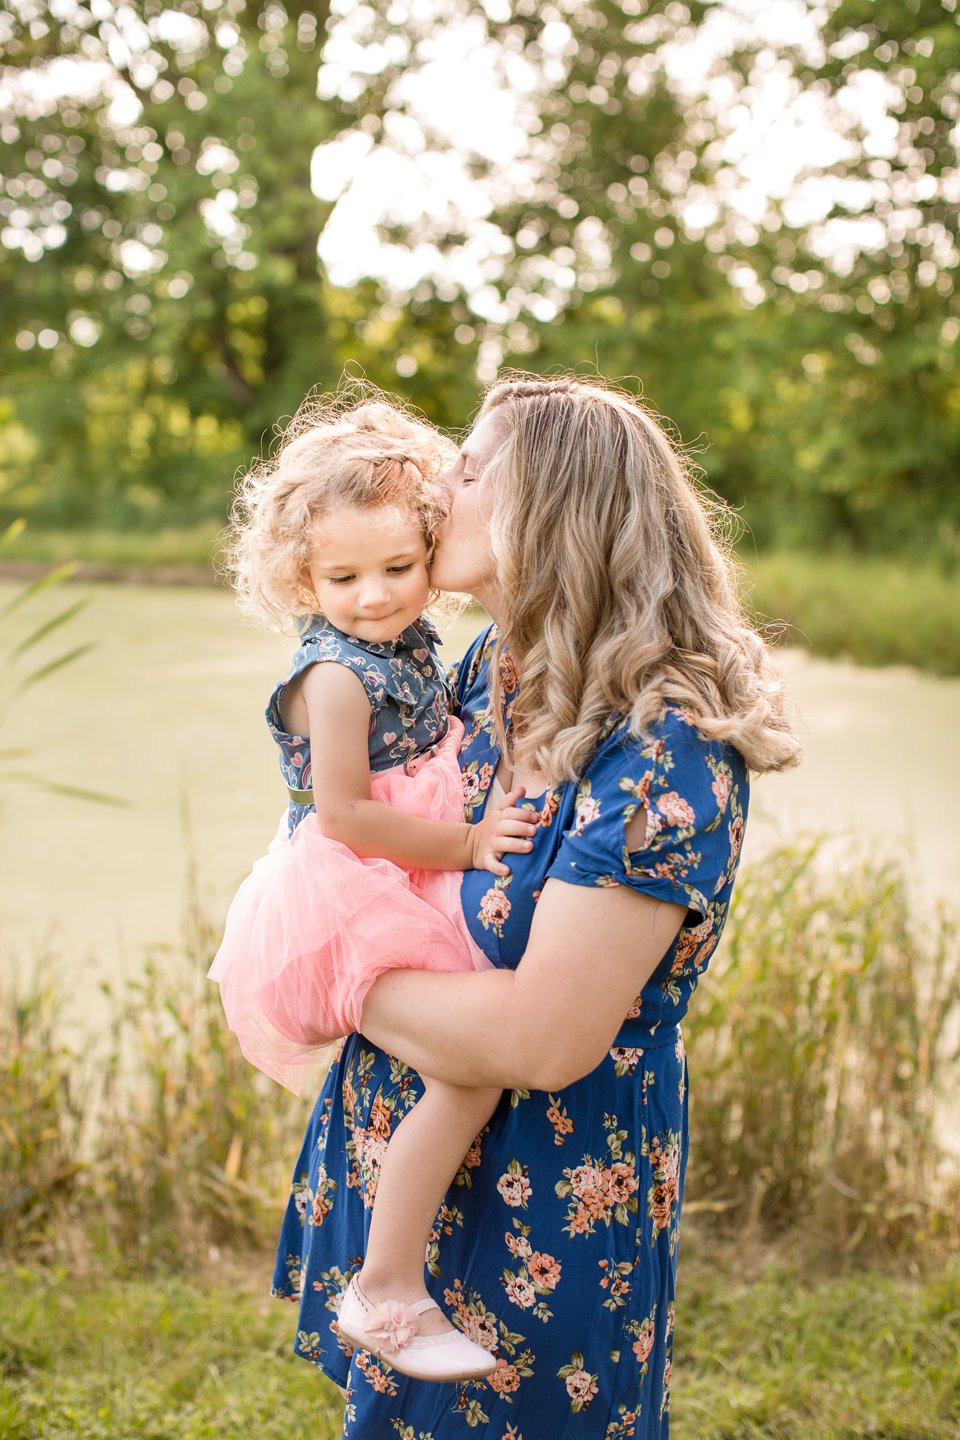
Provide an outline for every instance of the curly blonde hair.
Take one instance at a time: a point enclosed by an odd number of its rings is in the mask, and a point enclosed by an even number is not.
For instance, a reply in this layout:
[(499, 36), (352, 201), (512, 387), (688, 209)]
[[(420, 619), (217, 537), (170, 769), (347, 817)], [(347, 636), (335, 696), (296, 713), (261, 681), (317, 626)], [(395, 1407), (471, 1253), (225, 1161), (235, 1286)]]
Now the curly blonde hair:
[(783, 680), (765, 641), (743, 613), (728, 533), (729, 509), (695, 484), (690, 467), (654, 415), (635, 399), (600, 382), (512, 373), (490, 387), (478, 417), (498, 416), (505, 436), (493, 458), (491, 537), (505, 617), (491, 673), (498, 676), (507, 648), (523, 680), (512, 717), (513, 755), (557, 781), (580, 775), (613, 711), (628, 713), (633, 734), (647, 735), (668, 701), (689, 711), (703, 734), (734, 744), (755, 773), (795, 766), (803, 754), (787, 720)]
[(323, 515), (340, 506), (361, 509), (398, 505), (410, 511), (422, 532), (430, 565), (439, 529), (448, 511), (447, 497), (437, 478), (457, 452), (441, 433), (392, 398), (364, 383), (348, 383), (333, 395), (309, 395), (280, 433), (280, 442), (271, 455), (254, 466), (238, 482), (225, 538), (223, 566), (243, 611), (289, 632), (305, 617), (318, 612), (307, 574), (312, 534)]

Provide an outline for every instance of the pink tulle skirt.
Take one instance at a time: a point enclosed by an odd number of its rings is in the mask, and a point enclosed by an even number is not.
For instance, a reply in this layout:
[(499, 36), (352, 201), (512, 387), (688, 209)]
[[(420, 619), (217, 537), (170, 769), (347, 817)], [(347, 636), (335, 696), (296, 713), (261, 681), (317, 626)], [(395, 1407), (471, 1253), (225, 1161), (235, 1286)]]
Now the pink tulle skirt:
[[(288, 839), (285, 814), (277, 837), (241, 885), (229, 909), (223, 940), (208, 975), (219, 983), (225, 1014), (245, 1056), (257, 1067), (295, 1093), (301, 1092), (304, 1068), (317, 1062), (330, 1042), (360, 1027), (361, 1008), (367, 992), (379, 975), (396, 968), (444, 971), (488, 969), (490, 963), (469, 936), (459, 903), (461, 872), (407, 871), (384, 859), (359, 857), (345, 845), (322, 835), (316, 815), (310, 812)], [(463, 822), (463, 802), (457, 754), (463, 726), (452, 718), (447, 736), (433, 754), (403, 767), (377, 772), (371, 778), (371, 798), (409, 814), (433, 820)]]

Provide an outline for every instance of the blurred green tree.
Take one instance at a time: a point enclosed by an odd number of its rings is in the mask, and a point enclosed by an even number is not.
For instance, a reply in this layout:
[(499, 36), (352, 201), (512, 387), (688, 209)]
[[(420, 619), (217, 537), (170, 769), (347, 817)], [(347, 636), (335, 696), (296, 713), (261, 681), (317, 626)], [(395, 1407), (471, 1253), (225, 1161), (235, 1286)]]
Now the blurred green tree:
[[(901, 544), (908, 535), (955, 550), (960, 516), (956, 343), (957, 181), (953, 138), (959, 114), (956, 0), (844, 0), (793, 35), (703, 0), (513, 0), (456, 0), (435, 9), (401, 0), (360, 6), (264, 3), (115, 5), (17, 0), (0, 22), (1, 87), (14, 101), (0, 132), (10, 158), (0, 188), (0, 283), (18, 360), (0, 387), (8, 443), (0, 468), (0, 511), (29, 510), (45, 523), (192, 517), (221, 509), (232, 473), (312, 384), (331, 385), (350, 361), (380, 385), (401, 390), (445, 426), (461, 425), (475, 406), (476, 378), (489, 379), (500, 363), (593, 370), (636, 381), (699, 457), (711, 485), (746, 510), (759, 540)], [(485, 259), (476, 261), (477, 218), (440, 210), (410, 219), (383, 206), (382, 238), (428, 259), (411, 287), (379, 274), (336, 287), (317, 263), (317, 239), (357, 164), (378, 148), (418, 161), (452, 145), (406, 82), (441, 53), (445, 30), (466, 24), (487, 43), (516, 102), (517, 161), (503, 168), (486, 153), (465, 156), (482, 189)], [(813, 154), (744, 207), (744, 141), (770, 97), (773, 76), (785, 107), (805, 108), (835, 140), (833, 160)], [(310, 185), (335, 150), (343, 184)]]
[[(802, 350), (808, 424), (800, 459), (801, 478), (808, 490), (818, 474), (831, 521), (855, 538), (897, 545), (914, 532), (917, 540), (938, 542), (943, 557), (956, 556), (960, 532), (960, 377), (955, 357), (960, 321), (955, 275), (960, 261), (960, 179), (957, 167), (957, 136), (960, 119), (960, 39), (955, 0), (909, 0), (877, 6), (865, 0), (843, 0), (824, 15), (820, 63), (795, 62), (798, 81), (806, 90), (826, 93), (837, 131), (847, 139), (847, 152), (832, 169), (835, 198), (829, 210), (798, 235), (796, 255), (768, 268), (764, 284), (781, 309), (793, 305), (792, 318)], [(870, 84), (882, 89), (886, 102), (886, 124), (870, 133), (850, 102)]]
[(16, 109), (0, 130), (7, 154), (0, 207), (4, 225), (0, 269), (6, 323), (15, 341), (18, 364), (5, 375), (2, 396), (11, 441), (0, 477), (4, 509), (29, 508), (43, 520), (70, 525), (98, 517), (121, 523), (146, 510), (188, 519), (221, 497), (238, 460), (255, 448), (277, 414), (335, 371), (327, 336), (327, 305), (315, 245), (327, 210), (310, 189), (311, 154), (344, 120), (315, 94), (327, 5), (301, 1), (291, 13), (276, 4), (166, 7), (155, 0), (139, 0), (135, 6), (16, 4), (5, 18), (3, 83)]
[[(912, 536), (954, 554), (960, 525), (960, 402), (955, 343), (960, 331), (955, 288), (960, 212), (955, 139), (960, 110), (960, 37), (953, 0), (915, 0), (878, 7), (868, 0), (845, 0), (822, 17), (817, 41), (772, 44), (768, 28), (717, 51), (697, 97), (676, 58), (705, 28), (718, 7), (689, 3), (655, 9), (637, 0), (592, 0), (592, 4), (529, 8), (522, 43), (536, 65), (544, 26), (561, 19), (569, 39), (549, 56), (552, 87), (542, 86), (539, 187), (498, 217), (517, 243), (517, 257), (506, 283), (516, 285), (531, 319), (505, 326), (505, 359), (541, 368), (577, 364), (612, 375), (640, 377), (651, 402), (672, 418), (700, 455), (710, 483), (737, 505), (749, 500), (749, 519), (759, 538), (900, 546)], [(830, 165), (813, 156), (753, 218), (736, 208), (736, 129), (747, 124), (777, 70), (787, 99), (819, 105), (822, 129), (834, 132), (839, 157)], [(869, 129), (862, 98), (885, 95), (885, 121)]]

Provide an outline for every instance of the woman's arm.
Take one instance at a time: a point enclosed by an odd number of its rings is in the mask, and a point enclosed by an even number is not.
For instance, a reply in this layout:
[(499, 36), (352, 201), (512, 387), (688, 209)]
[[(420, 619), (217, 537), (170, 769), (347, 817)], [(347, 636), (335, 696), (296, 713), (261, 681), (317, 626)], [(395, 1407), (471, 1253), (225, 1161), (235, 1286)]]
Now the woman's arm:
[(673, 942), (686, 914), (686, 907), (660, 901), (620, 885), (605, 887), (579, 886), (551, 878), (538, 901), (527, 949), (516, 971), (492, 970), (476, 974), (442, 974), (396, 969), (378, 979), (364, 1001), (361, 1032), (380, 1047), (429, 1076), (463, 1086), (491, 1086), (556, 1091), (587, 1074), (600, 1063), (614, 1039), (629, 1008)]
[(357, 855), (382, 857), (404, 867), (445, 870), (486, 869), (505, 876), (510, 870), (497, 859), (501, 853), (527, 851), (536, 828), (524, 813), (511, 807), (523, 791), (512, 791), (505, 802), (475, 827), (464, 823), (432, 821), (408, 815), (371, 799), (368, 748), (370, 707), (361, 679), (344, 666), (333, 663), (312, 665), (304, 674), (299, 691), (306, 708), (311, 751), (312, 785), (317, 818), (324, 834), (350, 847)]

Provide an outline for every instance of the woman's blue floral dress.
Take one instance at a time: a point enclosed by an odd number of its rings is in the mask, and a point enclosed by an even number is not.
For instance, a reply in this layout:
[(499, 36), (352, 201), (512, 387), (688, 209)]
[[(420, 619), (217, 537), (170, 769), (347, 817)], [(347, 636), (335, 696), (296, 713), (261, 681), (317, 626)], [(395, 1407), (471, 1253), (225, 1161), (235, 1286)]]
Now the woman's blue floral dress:
[[(748, 784), (744, 762), (735, 749), (703, 737), (683, 709), (668, 707), (648, 740), (632, 738), (622, 719), (612, 719), (584, 775), (527, 803), (541, 820), (532, 854), (512, 857), (509, 878), (475, 871), (465, 874), (461, 900), (474, 937), (497, 965), (515, 967), (523, 955), (537, 898), (549, 877), (576, 885), (622, 885), (689, 908), (678, 938), (632, 1007), (604, 1062), (588, 1076), (558, 1093), (507, 1092), (488, 1127), (471, 1147), (438, 1215), (427, 1255), (434, 1297), (472, 1338), (496, 1350), (499, 1367), (488, 1380), (440, 1386), (411, 1381), (362, 1352), (349, 1358), (338, 1343), (335, 1321), (341, 1293), (362, 1257), (380, 1158), (395, 1126), (421, 1093), (418, 1075), (355, 1034), (342, 1042), (308, 1126), (280, 1239), (274, 1293), (301, 1304), (295, 1350), (347, 1389), (344, 1434), (354, 1440), (566, 1440), (664, 1440), (667, 1436), (679, 1223), (687, 1145), (686, 1062), (679, 1024), (724, 926), (743, 836)], [(499, 760), (489, 708), (489, 668), (494, 636), (488, 631), (469, 650), (456, 678), (459, 708), (466, 730), (461, 757), (468, 819), (480, 815)], [(641, 807), (646, 816), (645, 846), (629, 853), (623, 828)], [(506, 656), (503, 677), (508, 721), (516, 683)], [(583, 995), (590, 1004), (590, 937), (585, 934)]]

